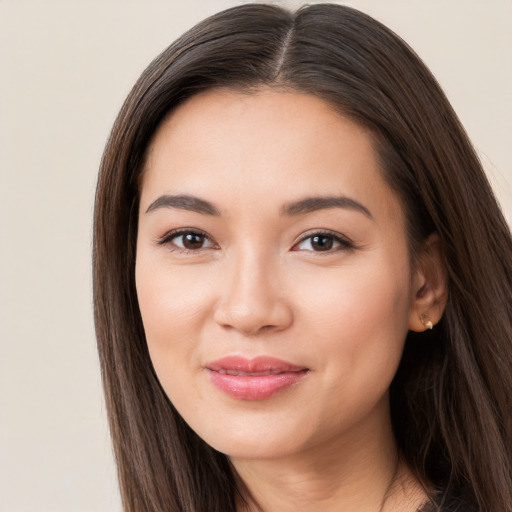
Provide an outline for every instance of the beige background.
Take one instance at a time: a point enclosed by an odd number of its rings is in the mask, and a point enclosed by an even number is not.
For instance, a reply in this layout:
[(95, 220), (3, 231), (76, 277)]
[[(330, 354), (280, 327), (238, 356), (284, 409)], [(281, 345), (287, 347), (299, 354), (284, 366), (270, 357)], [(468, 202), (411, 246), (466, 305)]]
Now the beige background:
[[(131, 85), (151, 59), (193, 23), (222, 8), (242, 3), (234, 0), (132, 1), (58, 1), (0, 0), (0, 376), (0, 512), (108, 512), (120, 510), (101, 391), (91, 312), (90, 273), (91, 220), (96, 173), (103, 145), (115, 116)], [(510, 222), (512, 218), (512, 58), (512, 1), (506, 0), (355, 0), (348, 3), (375, 16), (403, 36), (421, 55), (441, 82), (480, 154)]]

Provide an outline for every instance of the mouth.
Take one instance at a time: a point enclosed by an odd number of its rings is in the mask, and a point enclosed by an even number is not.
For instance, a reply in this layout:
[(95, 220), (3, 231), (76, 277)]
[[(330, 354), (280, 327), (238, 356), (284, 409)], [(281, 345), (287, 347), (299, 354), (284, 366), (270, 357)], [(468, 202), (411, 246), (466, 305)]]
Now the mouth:
[(227, 375), (248, 376), (256, 376), (273, 375), (277, 375), (282, 373), (284, 372), (278, 371), (274, 371), (252, 372), (246, 372), (235, 370), (231, 370), (219, 369), (218, 373)]
[(237, 356), (231, 356), (208, 363), (205, 367), (209, 374), (211, 382), (221, 391), (231, 397), (243, 400), (265, 400), (298, 383), (310, 372), (308, 368), (299, 366), (274, 358), (262, 356), (250, 360)]

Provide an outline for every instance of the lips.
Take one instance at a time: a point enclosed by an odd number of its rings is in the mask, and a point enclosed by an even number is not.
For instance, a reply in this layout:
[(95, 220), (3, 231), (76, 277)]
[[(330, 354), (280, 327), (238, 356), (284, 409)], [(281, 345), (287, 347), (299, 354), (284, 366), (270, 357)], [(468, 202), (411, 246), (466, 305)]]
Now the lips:
[(229, 396), (244, 400), (263, 400), (271, 397), (302, 380), (309, 371), (307, 367), (300, 367), (273, 357), (261, 356), (250, 360), (237, 356), (230, 356), (208, 363), (205, 367), (209, 374), (212, 383), (219, 389)]

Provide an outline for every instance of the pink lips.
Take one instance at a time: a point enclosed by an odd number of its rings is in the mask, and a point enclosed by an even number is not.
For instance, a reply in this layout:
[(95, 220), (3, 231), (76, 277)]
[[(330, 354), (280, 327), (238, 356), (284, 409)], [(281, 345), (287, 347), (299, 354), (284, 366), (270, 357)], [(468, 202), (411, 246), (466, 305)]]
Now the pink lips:
[(225, 393), (235, 398), (246, 400), (264, 400), (300, 381), (308, 372), (307, 368), (297, 366), (275, 358), (262, 356), (249, 360), (239, 356), (230, 356), (206, 364), (206, 368), (213, 384)]

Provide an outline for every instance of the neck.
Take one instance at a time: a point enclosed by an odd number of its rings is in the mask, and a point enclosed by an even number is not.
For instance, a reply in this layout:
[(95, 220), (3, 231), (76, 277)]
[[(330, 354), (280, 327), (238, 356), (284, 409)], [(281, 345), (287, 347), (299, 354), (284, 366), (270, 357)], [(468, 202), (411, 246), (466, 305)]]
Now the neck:
[(337, 512), (341, 510), (351, 512), (412, 512), (417, 510), (426, 498), (424, 491), (405, 464), (400, 461), (389, 421), (385, 428), (375, 429), (375, 425), (359, 425), (341, 438), (331, 438), (297, 453), (277, 459), (231, 459), (234, 469), (246, 489), (247, 504), (239, 503), (238, 512), (295, 512), (299, 510), (306, 512)]

